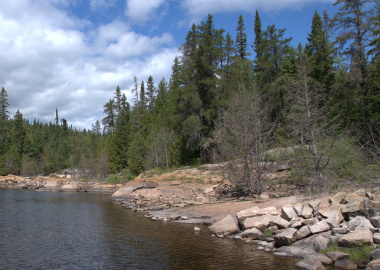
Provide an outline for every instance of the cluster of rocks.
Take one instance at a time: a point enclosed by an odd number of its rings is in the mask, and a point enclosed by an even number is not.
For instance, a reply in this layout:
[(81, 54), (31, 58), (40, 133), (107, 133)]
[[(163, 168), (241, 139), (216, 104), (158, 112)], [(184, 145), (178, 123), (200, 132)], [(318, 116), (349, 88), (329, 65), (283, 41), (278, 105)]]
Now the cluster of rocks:
[[(217, 202), (217, 197), (215, 191), (215, 186), (211, 185), (200, 187), (202, 186), (180, 185), (175, 182), (166, 185), (162, 183), (158, 184), (157, 182), (149, 180), (143, 180), (139, 181), (135, 180), (128, 183), (112, 195), (113, 200), (118, 200), (121, 205), (136, 212), (147, 212), (158, 211), (175, 207), (181, 208), (189, 206), (194, 206)], [(156, 216), (150, 217), (155, 220), (163, 219), (163, 218)], [(180, 215), (170, 219), (179, 219)]]
[[(290, 256), (301, 257), (305, 258), (296, 265), (301, 269), (324, 269), (323, 264), (331, 264), (346, 269), (356, 269), (357, 265), (346, 259), (348, 255), (339, 256), (335, 253), (319, 254), (317, 253), (326, 249), (331, 242), (338, 242), (341, 247), (360, 247), (364, 244), (373, 246), (380, 243), (380, 219), (375, 210), (380, 200), (380, 189), (376, 189), (371, 192), (361, 190), (348, 194), (344, 192), (340, 192), (331, 197), (328, 202), (316, 200), (290, 205), (283, 205), (280, 210), (274, 207), (260, 208), (256, 206), (239, 212), (234, 215), (229, 215), (209, 227), (213, 234), (220, 237), (227, 236), (236, 239), (241, 239), (249, 243), (257, 243), (260, 249), (271, 251), (280, 256)], [(376, 260), (367, 265), (371, 267), (378, 264)], [(380, 270), (380, 260), (378, 266)]]
[(0, 186), (5, 188), (28, 189), (40, 190), (51, 191), (58, 191), (81, 192), (93, 191), (100, 192), (116, 192), (114, 191), (122, 186), (120, 185), (114, 185), (98, 182), (88, 182), (70, 179), (48, 176), (50, 177), (40, 176), (33, 178), (27, 177), (23, 177), (12, 175), (5, 176), (0, 176)]

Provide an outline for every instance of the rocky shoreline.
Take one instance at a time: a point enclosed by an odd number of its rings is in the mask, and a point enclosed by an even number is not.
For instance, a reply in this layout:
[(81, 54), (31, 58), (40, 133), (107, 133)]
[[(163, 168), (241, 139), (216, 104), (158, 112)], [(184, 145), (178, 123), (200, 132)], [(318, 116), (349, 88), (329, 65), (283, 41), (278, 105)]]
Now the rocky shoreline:
[(59, 177), (45, 177), (41, 176), (34, 178), (23, 177), (12, 175), (5, 176), (0, 176), (0, 187), (3, 188), (26, 189), (30, 189), (42, 191), (48, 191), (71, 192), (96, 192), (113, 193), (117, 190), (123, 185), (120, 184), (116, 185), (103, 183), (94, 181), (90, 181), (86, 182), (69, 178)]
[[(301, 198), (289, 197), (264, 202), (259, 200), (248, 202), (219, 202), (207, 205), (200, 203), (188, 203), (184, 205), (175, 205), (171, 207), (155, 206), (161, 200), (142, 199), (140, 195), (122, 199), (116, 199), (120, 204), (135, 211), (146, 212), (146, 216), (152, 220), (171, 221), (193, 223), (212, 224), (209, 228), (213, 237), (225, 237), (235, 240), (243, 241), (248, 244), (256, 244), (258, 250), (264, 250), (278, 256), (296, 257), (303, 258), (295, 266), (300, 269), (325, 269), (325, 267), (333, 267), (343, 269), (355, 269), (359, 268), (374, 269), (380, 269), (380, 249), (372, 252), (370, 262), (356, 262), (348, 259), (349, 254), (338, 252), (317, 253), (326, 249), (330, 243), (336, 242), (343, 247), (360, 247), (364, 244), (376, 247), (376, 244), (380, 244), (380, 218), (376, 210), (380, 204), (380, 189), (375, 189), (370, 191), (360, 190), (351, 193), (339, 192), (332, 196), (328, 196), (322, 199), (307, 200), (302, 202), (295, 202)], [(218, 211), (218, 205), (222, 205), (223, 213), (230, 212), (223, 218), (215, 222), (216, 217), (220, 217), (220, 213), (213, 215), (204, 215), (206, 208), (216, 208), (209, 212)], [(234, 212), (238, 207), (243, 210)], [(235, 205), (234, 209), (230, 209), (230, 205)], [(255, 206), (247, 208), (250, 204)], [(196, 226), (194, 230), (200, 230)]]
[[(380, 269), (380, 250), (376, 250), (376, 245), (380, 243), (380, 218), (377, 211), (380, 206), (380, 188), (368, 190), (346, 190), (319, 199), (305, 197), (301, 195), (278, 198), (272, 198), (271, 193), (264, 193), (260, 197), (251, 199), (243, 198), (223, 197), (223, 190), (230, 188), (230, 183), (223, 181), (218, 181), (214, 183), (184, 183), (177, 180), (169, 181), (159, 181), (153, 178), (145, 178), (141, 176), (128, 183), (112, 195), (112, 199), (121, 205), (136, 212), (144, 212), (147, 217), (153, 220), (168, 221), (208, 225), (213, 237), (222, 237), (242, 241), (248, 244), (254, 244), (260, 250), (264, 250), (278, 256), (297, 257), (301, 259), (295, 266), (300, 269), (327, 269), (333, 267), (341, 269), (355, 269), (359, 268), (374, 269)], [(363, 243), (374, 247), (370, 260), (363, 262), (348, 260), (348, 254), (340, 252), (333, 252), (321, 253), (331, 242), (337, 242), (340, 247), (360, 247)], [(200, 230), (195, 225), (194, 230)], [(161, 176), (162, 180), (168, 177)]]
[[(229, 196), (235, 191), (232, 184), (212, 168), (204, 170), (192, 169), (181, 170), (171, 173), (146, 177), (142, 175), (124, 185), (111, 185), (95, 182), (85, 182), (57, 177), (39, 177), (34, 179), (19, 177), (11, 175), (0, 178), (0, 187), (32, 189), (51, 191), (100, 192), (112, 193), (111, 200), (133, 211), (145, 213), (145, 217), (156, 220), (208, 225), (213, 237), (223, 237), (233, 240), (243, 241), (256, 249), (272, 253), (278, 256), (287, 256), (301, 258), (296, 267), (300, 269), (328, 269), (332, 267), (343, 269), (380, 269), (380, 250), (373, 251), (370, 260), (363, 262), (348, 260), (348, 254), (336, 252), (319, 253), (334, 241), (344, 247), (360, 247), (363, 243), (375, 247), (380, 243), (380, 218), (377, 211), (380, 207), (380, 188), (354, 191), (347, 189), (329, 196), (307, 197), (302, 195), (290, 184), (271, 182), (271, 188), (257, 198)], [(282, 180), (287, 172), (282, 171), (270, 177)], [(279, 196), (278, 189), (294, 196)], [(193, 230), (201, 230), (195, 226)]]

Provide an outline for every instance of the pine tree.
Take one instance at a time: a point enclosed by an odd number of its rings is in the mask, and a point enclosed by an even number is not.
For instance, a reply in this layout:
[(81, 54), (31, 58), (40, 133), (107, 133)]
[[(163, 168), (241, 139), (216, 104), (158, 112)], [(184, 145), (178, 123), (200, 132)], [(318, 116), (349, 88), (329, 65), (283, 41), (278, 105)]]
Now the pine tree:
[(102, 119), (102, 125), (103, 123), (105, 133), (111, 133), (114, 131), (115, 123), (115, 111), (114, 100), (112, 99), (110, 99), (108, 103), (107, 103), (103, 106), (104, 110), (104, 114), (107, 116)]
[(120, 112), (121, 108), (121, 102), (122, 94), (119, 86), (117, 86), (117, 87), (114, 94), (115, 106), (115, 111), (116, 115)]
[(235, 48), (237, 56), (241, 57), (243, 59), (250, 55), (251, 54), (247, 52), (247, 36), (245, 32), (246, 27), (245, 29), (244, 21), (242, 15), (240, 15), (238, 21), (238, 25), (236, 29), (237, 32), (236, 37)]
[(121, 96), (120, 109), (121, 109), (119, 113), (115, 128), (110, 141), (108, 145), (108, 152), (110, 171), (115, 173), (127, 167), (128, 163), (128, 149), (130, 145), (132, 138), (132, 132), (130, 118), (130, 106), (126, 99), (125, 93)]
[(256, 54), (255, 65), (255, 71), (259, 73), (258, 64), (262, 62), (261, 58), (263, 54), (262, 49), (263, 51), (262, 45), (263, 41), (261, 23), (261, 19), (260, 19), (258, 10), (256, 10), (255, 21), (254, 28), (255, 38), (254, 43), (252, 47), (253, 47)]
[(58, 110), (56, 107), (56, 109), (55, 124), (57, 128), (59, 125), (59, 121)]
[[(316, 10), (312, 20), (312, 24), (311, 31), (307, 39), (308, 43), (305, 50), (309, 62), (308, 66), (310, 67), (310, 76), (320, 84), (320, 88), (322, 88), (325, 95), (328, 94), (331, 87), (333, 83), (334, 78), (333, 67), (334, 61), (332, 48), (328, 40), (327, 35), (324, 29), (322, 20), (317, 11)], [(320, 98), (324, 99), (329, 98), (326, 96)]]
[(368, 38), (371, 33), (371, 26), (369, 18), (370, 18), (373, 10), (373, 0), (337, 0), (334, 4), (334, 6), (340, 6), (339, 11), (336, 13), (331, 22), (334, 30), (338, 32), (335, 42), (339, 47), (342, 53), (350, 58), (351, 62), (351, 73), (355, 68), (359, 74), (358, 86), (361, 88), (362, 107), (365, 124), (370, 122), (370, 116), (368, 106), (368, 88), (366, 84), (366, 80), (368, 75), (367, 65), (368, 67), (368, 60), (366, 56), (366, 51), (369, 45), (369, 40)]
[(22, 164), (22, 157), (23, 153), (26, 134), (27, 132), (23, 117), (18, 109), (12, 121), (12, 128), (10, 134), (10, 148), (7, 153), (5, 162), (7, 168), (7, 172), (18, 175), (21, 170)]
[(146, 98), (148, 105), (148, 110), (150, 114), (153, 114), (154, 102), (155, 97), (156, 93), (156, 89), (154, 85), (153, 77), (151, 76), (149, 76), (147, 83), (147, 91), (145, 92)]
[(140, 110), (141, 115), (146, 109), (146, 103), (145, 90), (144, 81), (141, 82), (140, 91), (140, 106), (139, 104)]
[(6, 91), (3, 86), (1, 93), (0, 94), (0, 155), (2, 154), (6, 151), (7, 147), (7, 134), (8, 124), (9, 114), (8, 109), (7, 111), (9, 105), (8, 102), (8, 95)]
[(371, 23), (372, 21), (373, 28), (371, 36), (370, 35), (371, 40), (369, 45), (371, 48), (368, 52), (368, 54), (372, 56), (372, 61), (375, 62), (379, 62), (380, 58), (380, 3), (378, 3), (376, 7), (376, 13), (371, 19)]
[(101, 126), (99, 120), (97, 120), (95, 124), (92, 125), (92, 129), (93, 133), (97, 136), (101, 135)]

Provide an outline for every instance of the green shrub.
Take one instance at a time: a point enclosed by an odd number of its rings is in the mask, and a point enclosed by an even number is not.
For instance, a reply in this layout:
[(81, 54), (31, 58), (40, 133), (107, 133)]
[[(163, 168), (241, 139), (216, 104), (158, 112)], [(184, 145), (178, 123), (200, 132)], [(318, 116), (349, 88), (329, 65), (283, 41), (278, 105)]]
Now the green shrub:
[(107, 182), (110, 184), (117, 184), (121, 183), (122, 179), (121, 177), (116, 175), (114, 175), (110, 176), (107, 180)]

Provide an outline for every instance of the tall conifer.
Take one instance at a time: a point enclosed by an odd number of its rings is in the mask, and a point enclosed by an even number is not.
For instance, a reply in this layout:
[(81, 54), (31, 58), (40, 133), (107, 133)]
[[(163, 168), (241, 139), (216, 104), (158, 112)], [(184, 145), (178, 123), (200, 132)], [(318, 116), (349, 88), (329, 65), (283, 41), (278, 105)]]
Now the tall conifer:
[(243, 17), (244, 16), (240, 15), (238, 20), (238, 24), (236, 30), (237, 32), (236, 37), (235, 48), (237, 56), (242, 57), (240, 58), (244, 59), (251, 54), (247, 52), (247, 36), (245, 32), (245, 27)]

